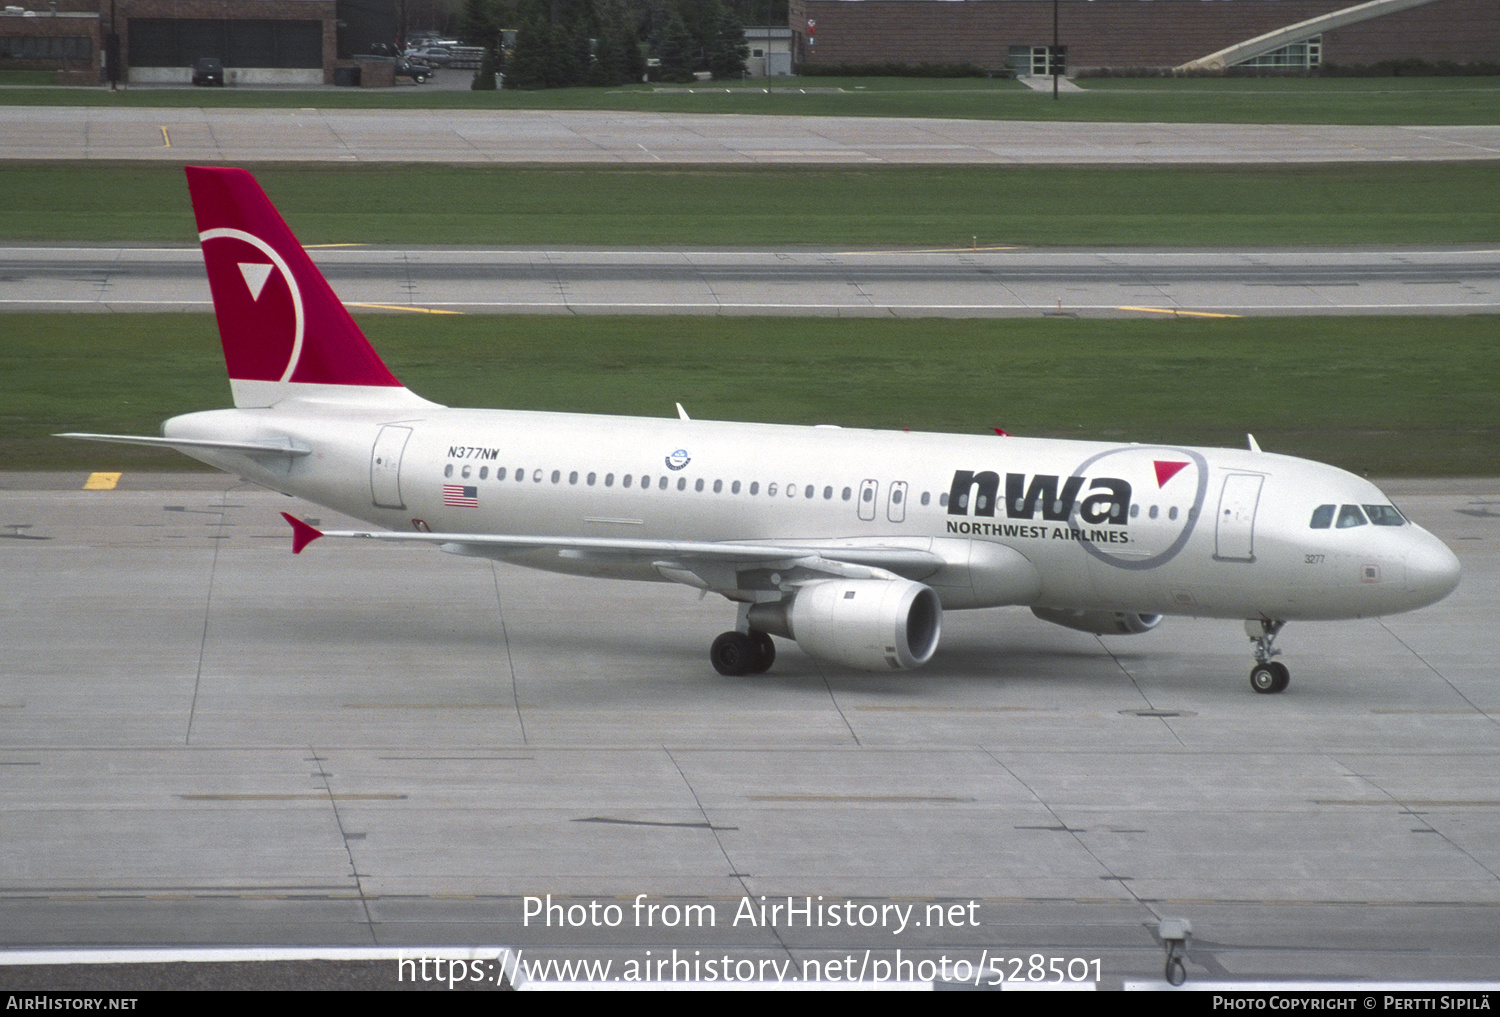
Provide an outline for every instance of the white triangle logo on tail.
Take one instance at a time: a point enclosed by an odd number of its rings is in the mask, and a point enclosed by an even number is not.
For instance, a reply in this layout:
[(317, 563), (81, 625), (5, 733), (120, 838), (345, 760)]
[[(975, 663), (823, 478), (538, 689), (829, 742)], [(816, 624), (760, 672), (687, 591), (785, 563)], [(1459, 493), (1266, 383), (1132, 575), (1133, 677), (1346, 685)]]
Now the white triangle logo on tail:
[(269, 264), (245, 263), (239, 263), (238, 266), (249, 288), (253, 299), (258, 300), (271, 271), (273, 266)]

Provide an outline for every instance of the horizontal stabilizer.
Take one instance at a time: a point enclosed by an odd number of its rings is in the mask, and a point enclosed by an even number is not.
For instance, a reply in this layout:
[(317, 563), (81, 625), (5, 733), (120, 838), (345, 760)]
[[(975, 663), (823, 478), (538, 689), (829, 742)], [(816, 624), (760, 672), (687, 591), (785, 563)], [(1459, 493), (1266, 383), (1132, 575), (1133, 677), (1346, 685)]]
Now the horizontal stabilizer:
[(293, 530), (293, 554), (299, 554), (310, 543), (324, 535), (322, 531), (286, 512), (281, 512), (282, 516), (291, 526)]
[(294, 457), (308, 456), (312, 450), (308, 447), (294, 443), (289, 438), (278, 441), (231, 441), (101, 434), (71, 432), (54, 434), (55, 437), (178, 449), (193, 448), (254, 454), (274, 453)]

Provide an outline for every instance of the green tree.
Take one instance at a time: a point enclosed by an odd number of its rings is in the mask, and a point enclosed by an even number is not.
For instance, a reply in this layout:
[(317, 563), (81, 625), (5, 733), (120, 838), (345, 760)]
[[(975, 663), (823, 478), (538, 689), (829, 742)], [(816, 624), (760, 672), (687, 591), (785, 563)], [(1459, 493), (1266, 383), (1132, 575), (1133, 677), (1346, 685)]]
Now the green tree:
[(714, 80), (737, 79), (745, 75), (749, 53), (749, 47), (745, 39), (743, 26), (730, 8), (721, 8), (715, 26), (715, 31), (708, 49), (708, 64)]
[(660, 67), (660, 79), (669, 82), (685, 83), (695, 81), (693, 45), (692, 39), (684, 22), (675, 13), (669, 16), (662, 28), (659, 51)]
[(508, 10), (501, 0), (464, 0), (459, 19), (459, 37), (468, 44), (497, 49)]
[(525, 23), (518, 31), (514, 50), (507, 62), (504, 85), (508, 89), (531, 89), (545, 87), (544, 73), (547, 39), (551, 32), (542, 21), (536, 20)]
[(497, 59), (496, 50), (491, 46), (487, 46), (479, 68), (476, 72), (471, 85), (471, 90), (496, 90)]

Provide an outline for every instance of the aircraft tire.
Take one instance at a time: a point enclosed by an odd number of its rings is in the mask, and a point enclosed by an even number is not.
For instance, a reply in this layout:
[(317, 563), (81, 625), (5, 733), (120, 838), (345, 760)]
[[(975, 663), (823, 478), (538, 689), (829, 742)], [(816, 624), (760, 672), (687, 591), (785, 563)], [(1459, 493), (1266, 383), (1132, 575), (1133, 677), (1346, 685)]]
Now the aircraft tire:
[(1284, 691), (1289, 683), (1289, 672), (1284, 664), (1275, 661), (1255, 665), (1250, 674), (1250, 684), (1256, 693), (1267, 694), (1275, 694)]
[(753, 672), (761, 656), (755, 643), (749, 635), (734, 630), (720, 634), (713, 642), (710, 651), (711, 662), (718, 673), (727, 676), (742, 676)]
[(774, 642), (769, 634), (757, 631), (752, 631), (749, 636), (756, 650), (756, 659), (748, 673), (761, 674), (769, 670), (774, 663), (776, 656), (776, 650)]

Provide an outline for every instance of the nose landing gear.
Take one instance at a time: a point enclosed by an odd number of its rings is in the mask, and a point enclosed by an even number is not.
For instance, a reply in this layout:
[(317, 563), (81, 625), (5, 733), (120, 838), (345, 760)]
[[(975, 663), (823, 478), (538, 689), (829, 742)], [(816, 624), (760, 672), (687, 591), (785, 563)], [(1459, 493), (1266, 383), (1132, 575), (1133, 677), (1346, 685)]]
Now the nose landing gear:
[(1274, 641), (1286, 622), (1261, 618), (1245, 621), (1245, 631), (1255, 645), (1253, 653), (1257, 663), (1252, 669), (1250, 675), (1250, 685), (1257, 693), (1266, 694), (1280, 693), (1286, 689), (1289, 683), (1289, 669), (1283, 664), (1273, 660), (1281, 651), (1274, 649)]

